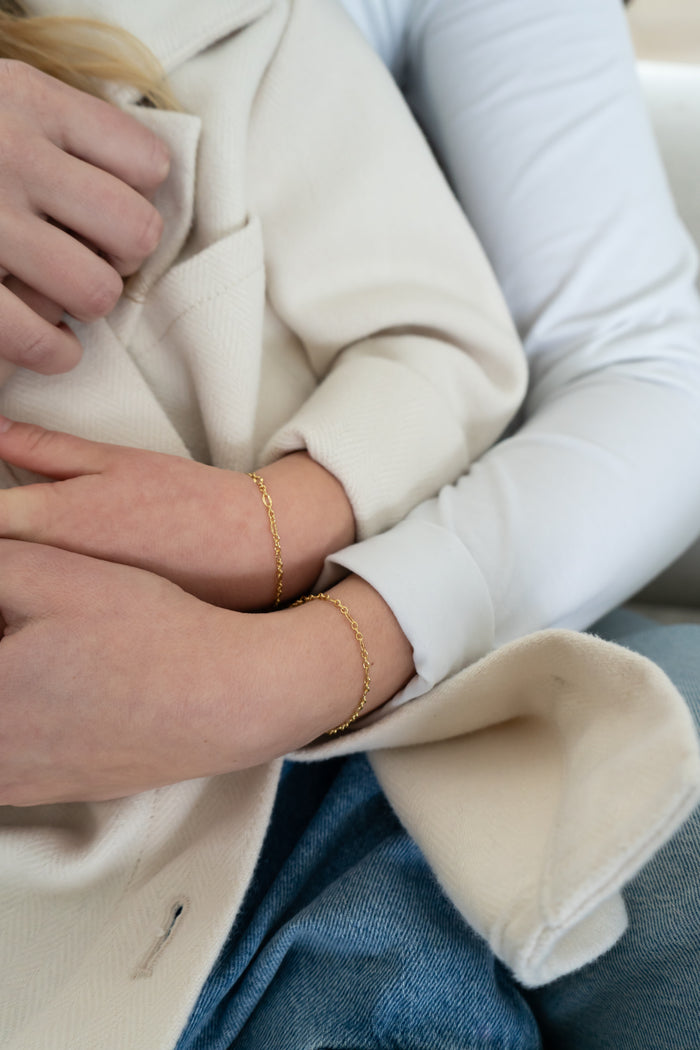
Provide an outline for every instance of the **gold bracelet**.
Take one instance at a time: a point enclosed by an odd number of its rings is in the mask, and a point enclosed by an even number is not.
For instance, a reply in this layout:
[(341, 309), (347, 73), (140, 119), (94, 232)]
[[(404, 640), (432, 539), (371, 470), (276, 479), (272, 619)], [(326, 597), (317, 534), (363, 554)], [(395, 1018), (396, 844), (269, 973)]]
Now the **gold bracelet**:
[(249, 472), (248, 476), (254, 481), (260, 492), (264, 506), (267, 511), (274, 548), (276, 577), (276, 590), (273, 608), (278, 608), (281, 601), (283, 582), (283, 564), (280, 540), (271, 498), (262, 477), (254, 472)]
[(337, 599), (324, 592), (304, 596), (293, 603), (292, 607), (298, 606), (314, 600), (323, 600), (335, 606), (349, 623), (357, 640), (361, 653), (363, 672), (363, 690), (361, 698), (357, 706), (348, 720), (332, 729), (327, 731), (327, 735), (332, 736), (345, 731), (358, 719), (366, 704), (367, 699), (371, 684), (369, 655), (361, 632), (358, 624), (354, 619), (345, 605)]

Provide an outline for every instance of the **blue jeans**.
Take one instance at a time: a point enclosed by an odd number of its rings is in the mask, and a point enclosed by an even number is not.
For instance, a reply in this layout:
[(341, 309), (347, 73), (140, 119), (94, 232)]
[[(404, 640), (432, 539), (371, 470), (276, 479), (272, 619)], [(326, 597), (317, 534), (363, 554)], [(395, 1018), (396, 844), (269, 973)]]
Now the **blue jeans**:
[[(360, 756), (313, 766), (286, 766), (270, 829), (246, 903), (178, 1045), (178, 1050), (402, 1050), (538, 1050), (698, 1050), (700, 1043), (700, 814), (650, 863), (625, 892), (631, 928), (617, 946), (593, 964), (536, 992), (524, 992), (445, 899), (416, 847), (397, 822), (364, 758)], [(615, 613), (600, 623), (596, 631), (654, 658), (674, 680), (700, 717), (700, 627), (660, 627), (626, 613)]]
[(375, 1047), (417, 1050), (452, 1050), (456, 1047), (532, 1050), (541, 1046), (535, 1022), (521, 994), (485, 945), (466, 925), (444, 896), (414, 843), (399, 826), (363, 755), (313, 766), (287, 765), (259, 866), (240, 917), (178, 1045), (178, 1050), (364, 1050)]

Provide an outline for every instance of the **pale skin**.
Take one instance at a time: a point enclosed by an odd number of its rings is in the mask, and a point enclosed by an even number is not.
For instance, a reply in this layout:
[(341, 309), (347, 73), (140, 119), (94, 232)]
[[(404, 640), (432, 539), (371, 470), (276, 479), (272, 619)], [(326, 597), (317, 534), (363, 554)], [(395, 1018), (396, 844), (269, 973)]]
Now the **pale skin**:
[(49, 374), (69, 371), (81, 357), (80, 343), (62, 319), (65, 312), (84, 322), (108, 315), (121, 294), (124, 276), (134, 273), (159, 243), (163, 220), (148, 199), (169, 173), (168, 150), (153, 133), (111, 105), (77, 91), (21, 62), (0, 59), (0, 278), (0, 378), (5, 378), (12, 364)]
[[(0, 687), (3, 715), (0, 731), (0, 806), (115, 798), (164, 784), (249, 767), (305, 745), (349, 717), (362, 695), (363, 673), (359, 646), (345, 618), (325, 601), (256, 616), (246, 611), (270, 606), (275, 593), (275, 570), (269, 522), (258, 489), (249, 477), (170, 456), (90, 442), (7, 420), (0, 423), (0, 458), (56, 480), (0, 492)], [(79, 361), (81, 348), (62, 316), (88, 320), (107, 315), (122, 292), (122, 277), (135, 272), (158, 242), (163, 224), (148, 198), (168, 174), (167, 150), (150, 132), (118, 110), (17, 63), (0, 60), (0, 278), (0, 383), (16, 365), (47, 373), (67, 372)], [(353, 540), (353, 513), (341, 484), (303, 451), (261, 469), (275, 509), (284, 555), (284, 600), (310, 589), (327, 555)], [(413, 674), (412, 650), (388, 606), (366, 582), (352, 576), (332, 590), (360, 624), (372, 664), (366, 713), (385, 703)]]
[[(356, 640), (343, 616), (324, 601), (259, 616), (212, 607), (155, 574), (34, 543), (0, 540), (0, 610), (5, 626), (0, 648), (3, 715), (0, 731), (0, 803), (21, 806), (50, 802), (113, 798), (184, 779), (232, 771), (262, 763), (308, 743), (349, 716), (361, 694), (363, 674)], [(332, 590), (360, 621), (372, 661), (372, 683), (367, 706), (370, 711), (399, 688), (413, 668), (410, 648), (383, 600), (363, 581), (351, 577)]]
[[(0, 459), (61, 481), (54, 484), (36, 484), (0, 492), (0, 536), (49, 544), (71, 551), (144, 568), (168, 578), (207, 602), (243, 611), (270, 607), (275, 595), (276, 576), (270, 523), (258, 488), (246, 474), (222, 470), (179, 457), (87, 441), (34, 426), (0, 420)], [(302, 451), (288, 456), (260, 471), (273, 503), (279, 533), (283, 540), (283, 599), (292, 599), (310, 587), (320, 574), (325, 556), (354, 541), (353, 511), (338, 480)]]
[[(21, 805), (118, 797), (173, 782), (240, 769), (278, 757), (314, 740), (349, 717), (362, 695), (363, 671), (359, 646), (347, 620), (327, 602), (314, 602), (261, 616), (240, 611), (271, 603), (276, 578), (269, 522), (257, 488), (249, 477), (172, 456), (102, 444), (3, 419), (0, 423), (0, 459), (62, 480), (0, 491), (0, 537), (0, 564), (0, 682), (4, 713), (0, 730), (0, 804)], [(352, 539), (354, 527), (349, 503), (339, 482), (304, 453), (296, 453), (262, 470), (284, 540), (285, 597), (311, 586), (326, 554)], [(412, 650), (387, 604), (366, 582), (352, 576), (331, 590), (359, 622), (371, 660), (371, 685), (365, 710), (369, 714), (396, 692), (413, 674)]]

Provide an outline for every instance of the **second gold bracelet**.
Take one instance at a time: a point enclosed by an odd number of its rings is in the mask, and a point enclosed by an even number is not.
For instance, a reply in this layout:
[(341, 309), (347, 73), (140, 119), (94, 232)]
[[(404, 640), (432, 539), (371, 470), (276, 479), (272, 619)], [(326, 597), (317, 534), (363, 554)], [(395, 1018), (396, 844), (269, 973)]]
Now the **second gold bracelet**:
[(361, 655), (363, 672), (363, 689), (361, 697), (355, 709), (347, 720), (326, 732), (330, 736), (334, 736), (347, 730), (360, 716), (366, 704), (371, 684), (370, 670), (371, 666), (369, 656), (362, 633), (357, 622), (352, 616), (348, 608), (338, 599), (324, 592), (320, 592), (302, 597), (293, 603), (292, 608), (316, 600), (322, 600), (336, 607), (348, 622), (357, 640)]
[(248, 475), (259, 489), (264, 507), (267, 511), (274, 549), (276, 577), (275, 586), (275, 596), (273, 608), (278, 608), (281, 602), (283, 586), (283, 564), (280, 539), (271, 498), (262, 477), (254, 472), (249, 472)]

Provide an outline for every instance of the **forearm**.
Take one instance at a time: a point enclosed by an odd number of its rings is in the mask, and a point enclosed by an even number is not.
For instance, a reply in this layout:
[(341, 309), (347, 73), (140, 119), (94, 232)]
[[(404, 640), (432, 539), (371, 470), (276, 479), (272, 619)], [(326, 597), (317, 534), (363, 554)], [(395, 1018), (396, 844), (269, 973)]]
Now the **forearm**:
[[(442, 2), (443, 25), (432, 31), (424, 25), (424, 87), (419, 109), (434, 130), (456, 187), (489, 252), (524, 341), (532, 371), (523, 431), (499, 448), (436, 509), (440, 522), (454, 527), (487, 580), (493, 603), (497, 642), (549, 624), (584, 627), (639, 588), (691, 541), (700, 520), (697, 479), (700, 466), (700, 312), (695, 288), (695, 252), (676, 215), (643, 106), (622, 7), (602, 0), (532, 0), (526, 22), (507, 3), (487, 12), (479, 4)], [(459, 93), (459, 118), (449, 127), (446, 104)], [(514, 55), (528, 53), (528, 62), (518, 66)], [(494, 100), (485, 119), (483, 97)], [(456, 63), (469, 72), (456, 79)]]
[[(394, 63), (403, 43), (410, 49), (411, 96), (496, 267), (532, 364), (523, 430), (491, 451), (456, 485), (425, 505), (395, 532), (339, 559), (346, 567), (367, 576), (391, 604), (415, 644), (425, 688), (439, 676), (477, 658), (498, 642), (548, 625), (584, 627), (632, 593), (691, 541), (700, 520), (700, 326), (693, 250), (676, 217), (644, 113), (621, 9), (603, 0), (583, 5), (576, 0), (532, 0), (525, 20), (516, 5), (439, 1), (416, 10), (414, 24), (396, 35)], [(402, 585), (398, 553), (422, 584), (410, 597)], [(462, 624), (462, 632), (443, 630), (444, 647), (433, 625), (439, 617)], [(348, 7), (363, 7), (362, 0), (347, 0)]]
[[(252, 685), (262, 707), (261, 716), (266, 724), (259, 732), (260, 761), (270, 757), (270, 736), (276, 736), (275, 748), (278, 754), (295, 750), (313, 741), (350, 718), (357, 707), (363, 692), (363, 669), (361, 648), (351, 626), (345, 616), (329, 602), (315, 600), (299, 606), (245, 620), (247, 661), (256, 653), (255, 663), (260, 671), (260, 680)], [(373, 588), (357, 577), (349, 577), (327, 593), (344, 604), (358, 625), (370, 662), (370, 687), (362, 714), (366, 715), (377, 709), (395, 694), (414, 673), (411, 647), (388, 606)]]

